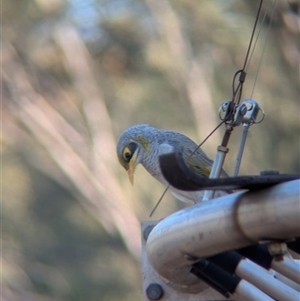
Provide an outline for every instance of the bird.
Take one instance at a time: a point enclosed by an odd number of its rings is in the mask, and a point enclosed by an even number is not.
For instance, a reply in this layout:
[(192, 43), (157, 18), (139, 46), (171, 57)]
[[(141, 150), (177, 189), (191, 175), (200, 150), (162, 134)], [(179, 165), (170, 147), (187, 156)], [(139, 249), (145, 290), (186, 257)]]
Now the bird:
[[(139, 163), (156, 179), (168, 188), (169, 184), (165, 179), (160, 168), (159, 161), (159, 156), (165, 154), (173, 152), (180, 152), (188, 167), (204, 178), (209, 178), (213, 162), (195, 142), (183, 134), (173, 131), (160, 129), (144, 124), (137, 124), (130, 127), (121, 135), (117, 144), (117, 154), (120, 164), (124, 167), (128, 174), (129, 179), (132, 185), (134, 182), (134, 172)], [(197, 203), (201, 202), (204, 195), (204, 191), (183, 191), (170, 186), (171, 193), (178, 199), (185, 202), (190, 201)], [(217, 191), (215, 197), (228, 194), (228, 191)], [(227, 173), (222, 168), (221, 177), (228, 177)]]

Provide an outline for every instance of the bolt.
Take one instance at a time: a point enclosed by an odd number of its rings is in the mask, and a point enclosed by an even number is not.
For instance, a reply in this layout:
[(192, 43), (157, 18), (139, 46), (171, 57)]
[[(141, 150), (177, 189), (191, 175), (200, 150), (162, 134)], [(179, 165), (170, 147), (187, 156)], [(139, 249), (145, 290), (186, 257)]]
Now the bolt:
[[(254, 105), (250, 102), (247, 102), (246, 105), (248, 111), (252, 110), (253, 106)], [(248, 101), (249, 101), (249, 100), (248, 99)]]
[(239, 110), (239, 115), (244, 116), (247, 112), (247, 106), (244, 104), (242, 104)]
[(268, 250), (271, 255), (274, 256), (282, 255), (286, 253), (287, 251), (287, 247), (286, 243), (282, 242), (273, 242), (268, 245)]
[(146, 292), (147, 296), (149, 300), (157, 300), (161, 299), (164, 293), (162, 288), (160, 284), (156, 283), (152, 283), (147, 287)]
[(149, 236), (149, 235), (155, 226), (153, 225), (149, 226), (148, 226), (144, 229), (143, 233), (143, 237), (146, 242), (147, 240)]

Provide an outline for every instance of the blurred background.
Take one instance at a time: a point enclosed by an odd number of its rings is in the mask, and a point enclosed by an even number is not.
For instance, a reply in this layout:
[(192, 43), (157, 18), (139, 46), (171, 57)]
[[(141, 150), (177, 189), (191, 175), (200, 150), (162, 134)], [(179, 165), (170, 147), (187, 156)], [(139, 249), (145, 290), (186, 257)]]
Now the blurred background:
[[(118, 163), (115, 149), (118, 138), (125, 129), (136, 123), (146, 123), (158, 127), (182, 132), (200, 143), (218, 123), (218, 109), (221, 103), (232, 98), (232, 79), (235, 72), (242, 68), (259, 1), (179, 0), (4, 0), (2, 4), (2, 149), (1, 223), (2, 301), (85, 301), (142, 300), (142, 283), (140, 261), (140, 221), (150, 219), (149, 214), (164, 190), (163, 186), (150, 177), (142, 167), (137, 168), (134, 187), (130, 185), (126, 173)], [(257, 174), (264, 169), (277, 169), (282, 173), (299, 173), (299, 1), (278, 0), (274, 10), (274, 1), (265, 0), (258, 28), (260, 35), (248, 66), (242, 100), (252, 96), (267, 113), (263, 123), (251, 126), (241, 167), (241, 174)], [(160, 219), (190, 204), (179, 203), (168, 192), (152, 219)], [(231, 138), (225, 168), (232, 175), (242, 128), (235, 128)], [(204, 144), (203, 149), (213, 158), (224, 131), (222, 127)]]

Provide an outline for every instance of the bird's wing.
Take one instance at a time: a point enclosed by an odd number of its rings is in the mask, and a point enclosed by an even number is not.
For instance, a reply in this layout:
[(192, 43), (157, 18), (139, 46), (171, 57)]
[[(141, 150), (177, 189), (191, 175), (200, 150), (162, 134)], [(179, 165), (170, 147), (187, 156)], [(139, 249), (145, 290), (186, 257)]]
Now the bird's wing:
[[(200, 175), (204, 177), (209, 178), (210, 173), (213, 162), (205, 153), (201, 148), (198, 148), (197, 144), (185, 135), (175, 132), (169, 131), (165, 131), (164, 142), (160, 143), (165, 143), (174, 147), (173, 151), (181, 153), (187, 165), (195, 172)], [(227, 173), (222, 169), (221, 173), (221, 177), (228, 177)]]
[(200, 163), (197, 157), (195, 156), (190, 156), (186, 158), (185, 161), (187, 164), (189, 168), (190, 168), (196, 173), (203, 176), (204, 177), (208, 179), (211, 171), (211, 166), (206, 166)]
[[(211, 165), (204, 164), (210, 162), (199, 162), (199, 158), (196, 157), (198, 156), (190, 156), (185, 159), (185, 161), (190, 168), (195, 172), (207, 178), (209, 178), (213, 162), (214, 161), (211, 161)], [(224, 169), (222, 169), (221, 172), (220, 176), (221, 178), (225, 178), (229, 177), (227, 173), (226, 173)]]

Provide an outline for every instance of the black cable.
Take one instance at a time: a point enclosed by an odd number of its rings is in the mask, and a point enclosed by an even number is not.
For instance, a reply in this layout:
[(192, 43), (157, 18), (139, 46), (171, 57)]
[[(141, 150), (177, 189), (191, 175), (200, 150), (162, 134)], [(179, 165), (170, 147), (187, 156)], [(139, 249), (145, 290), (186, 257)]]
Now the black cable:
[[(246, 77), (246, 69), (250, 52), (251, 50), (252, 44), (258, 21), (262, 6), (263, 0), (260, 0), (260, 2), (256, 16), (256, 17), (253, 28), (249, 43), (244, 62), (243, 68), (235, 73), (233, 78), (232, 85), (233, 94), (232, 99), (230, 105), (230, 109), (228, 113), (228, 116), (232, 114), (234, 110), (234, 106), (240, 103), (240, 101), (242, 93), (243, 85), (245, 81)], [(238, 74), (240, 75), (239, 79), (239, 83), (236, 89), (235, 88), (235, 84), (236, 78)]]
[(245, 59), (243, 68), (241, 69), (244, 71), (245, 71), (248, 60), (249, 55), (251, 48), (254, 36), (254, 35), (257, 25), (260, 13), (263, 1), (264, 0), (261, 0), (259, 6), (257, 13), (256, 18), (253, 29), (249, 44)]

